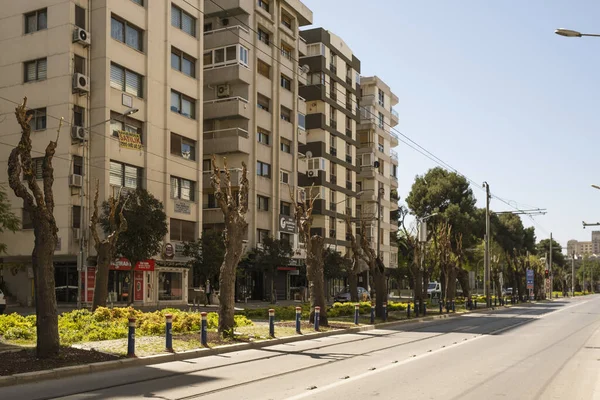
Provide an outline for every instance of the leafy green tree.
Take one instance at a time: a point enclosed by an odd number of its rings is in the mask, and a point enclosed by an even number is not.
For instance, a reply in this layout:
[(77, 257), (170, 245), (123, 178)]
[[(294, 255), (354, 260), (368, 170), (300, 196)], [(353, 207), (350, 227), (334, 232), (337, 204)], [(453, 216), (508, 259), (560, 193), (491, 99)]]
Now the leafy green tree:
[[(11, 206), (4, 188), (0, 187), (0, 234), (1, 234), (7, 231), (14, 232), (20, 229), (20, 220), (11, 210)], [(6, 253), (7, 248), (5, 243), (0, 243), (0, 253)]]
[[(132, 273), (137, 263), (151, 258), (160, 253), (164, 239), (168, 231), (166, 216), (162, 202), (156, 198), (145, 189), (138, 188), (124, 196), (120, 196), (118, 204), (116, 208), (120, 210), (124, 202), (123, 214), (127, 222), (127, 230), (119, 235), (116, 245), (115, 255), (127, 258), (131, 265)], [(109, 234), (112, 230), (108, 216), (111, 212), (110, 202), (105, 201), (102, 205), (103, 213), (100, 223), (105, 233)], [(114, 223), (118, 226), (120, 222), (119, 215), (115, 215)]]
[[(562, 248), (560, 244), (552, 238), (552, 263), (554, 267), (556, 265), (560, 267), (565, 267), (565, 257), (562, 252)], [(536, 251), (539, 256), (544, 256), (549, 254), (550, 248), (550, 239), (542, 239), (536, 246)]]
[(261, 269), (266, 275), (269, 281), (270, 293), (270, 300), (272, 304), (276, 303), (276, 290), (274, 282), (274, 279), (277, 272), (277, 267), (289, 264), (290, 260), (293, 255), (293, 250), (289, 241), (279, 239), (275, 239), (269, 236), (264, 239), (261, 246), (254, 249), (254, 266)]
[(225, 246), (222, 232), (215, 230), (207, 230), (202, 233), (201, 238), (195, 241), (184, 243), (184, 256), (191, 258), (188, 263), (192, 271), (193, 285), (197, 287), (203, 284), (208, 280), (214, 289), (218, 291), (218, 284), (219, 273), (225, 254)]

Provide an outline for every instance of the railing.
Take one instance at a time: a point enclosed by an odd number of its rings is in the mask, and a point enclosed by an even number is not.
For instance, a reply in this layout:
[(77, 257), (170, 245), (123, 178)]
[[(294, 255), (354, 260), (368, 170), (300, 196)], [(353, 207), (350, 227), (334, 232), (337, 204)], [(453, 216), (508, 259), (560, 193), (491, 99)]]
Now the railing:
[(390, 151), (391, 159), (396, 160), (398, 160), (398, 155), (397, 151), (393, 150)]
[(249, 138), (249, 132), (244, 129), (240, 128), (229, 128), (225, 129), (210, 131), (205, 131), (203, 136), (204, 140), (231, 137), (240, 137)]
[(392, 107), (390, 110), (392, 115), (398, 119), (399, 118), (399, 114), (396, 110), (395, 111)]
[(228, 102), (233, 101), (240, 101), (244, 103), (248, 104), (248, 100), (239, 96), (235, 96), (237, 97), (231, 97), (216, 99), (204, 101), (203, 104), (215, 104)]
[(202, 68), (205, 70), (208, 70), (222, 68), (234, 65), (237, 65), (244, 68), (249, 69), (248, 65), (245, 64), (238, 60), (232, 60), (228, 61), (225, 61), (221, 63), (215, 64), (206, 65)]
[(247, 33), (250, 33), (249, 29), (241, 25), (233, 25), (235, 26), (230, 26), (223, 28), (208, 31), (204, 32), (204, 36), (215, 34), (220, 32), (232, 30), (236, 29), (241, 30)]
[(398, 134), (395, 133), (390, 131), (390, 135), (391, 137), (397, 139), (395, 140), (399, 140), (399, 138)]

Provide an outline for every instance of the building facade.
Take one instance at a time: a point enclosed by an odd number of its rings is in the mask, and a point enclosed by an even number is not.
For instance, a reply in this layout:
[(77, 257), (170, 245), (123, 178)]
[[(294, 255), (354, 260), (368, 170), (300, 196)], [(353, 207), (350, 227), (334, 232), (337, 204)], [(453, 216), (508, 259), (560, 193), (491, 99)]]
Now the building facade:
[[(371, 239), (375, 250), (379, 241), (380, 256), (387, 268), (396, 268), (398, 260), (398, 250), (395, 238), (398, 228), (397, 221), (393, 220), (393, 214), (398, 208), (398, 154), (392, 148), (398, 145), (398, 135), (391, 130), (398, 124), (398, 114), (393, 108), (398, 102), (398, 98), (380, 78), (374, 77), (361, 77), (360, 82), (361, 93), (360, 104), (361, 108), (360, 117), (360, 123), (357, 130), (358, 142), (357, 158), (360, 163), (360, 170), (358, 175), (357, 190), (363, 192), (358, 201), (357, 212), (360, 218), (365, 220), (367, 230), (364, 234)], [(379, 224), (377, 218), (381, 219)]]
[[(306, 53), (307, 44), (300, 35), (299, 28), (312, 23), (312, 12), (297, 0), (243, 0), (222, 2), (219, 6), (208, 0), (205, 4), (204, 29), (204, 102), (203, 215), (204, 229), (223, 229), (223, 215), (217, 204), (210, 184), (211, 156), (215, 155), (221, 167), (225, 156), (232, 173), (233, 186), (238, 186), (242, 162), (248, 166), (249, 194), (248, 232), (246, 250), (260, 247), (267, 236), (289, 241), (295, 251), (291, 265), (281, 266), (275, 278), (278, 299), (288, 299), (296, 296), (302, 283), (297, 267), (305, 255), (300, 245), (293, 217), (293, 204), (298, 195), (298, 169), (304, 164), (299, 159), (298, 150), (307, 140), (305, 124), (306, 104), (299, 94), (307, 79), (307, 73), (298, 62)], [(238, 279), (237, 299), (247, 298), (262, 299), (266, 297), (267, 286), (264, 275), (257, 271), (248, 271), (243, 279)]]
[(576, 256), (591, 255), (596, 255), (600, 254), (600, 231), (593, 231), (591, 234), (591, 241), (585, 241), (569, 240), (567, 244), (567, 251), (569, 255), (575, 254)]
[[(49, 140), (55, 140), (59, 117), (65, 118), (54, 160), (55, 215), (59, 228), (59, 240), (55, 255), (57, 298), (59, 302), (75, 302), (80, 288), (86, 295), (81, 296), (84, 302), (92, 300), (94, 281), (94, 248), (88, 227), (96, 180), (99, 182), (99, 200), (103, 201), (123, 188), (128, 191), (142, 186), (164, 204), (169, 226), (164, 253), (140, 263), (132, 272), (128, 260), (117, 260), (111, 268), (108, 294), (113, 302), (134, 300), (136, 304), (166, 304), (187, 303), (188, 271), (182, 265), (181, 242), (198, 238), (202, 225), (201, 199), (202, 173), (200, 162), (202, 158), (203, 80), (201, 55), (204, 51), (203, 24), (203, 1), (108, 0), (100, 3), (89, 0), (23, 0), (1, 10), (0, 51), (4, 55), (0, 73), (0, 95), (7, 100), (0, 101), (2, 113), (8, 116), (0, 122), (1, 139), (7, 144), (0, 149), (0, 168), (6, 181), (6, 163), (10, 151), (19, 139), (19, 130), (11, 111), (26, 96), (33, 115), (32, 124), (33, 157), (40, 157)], [(2, 237), (9, 251), (2, 259), (3, 280), (21, 303), (31, 304), (33, 296), (31, 257), (33, 234), (30, 218), (23, 210), (21, 201), (8, 189), (13, 211), (22, 218), (22, 231)]]

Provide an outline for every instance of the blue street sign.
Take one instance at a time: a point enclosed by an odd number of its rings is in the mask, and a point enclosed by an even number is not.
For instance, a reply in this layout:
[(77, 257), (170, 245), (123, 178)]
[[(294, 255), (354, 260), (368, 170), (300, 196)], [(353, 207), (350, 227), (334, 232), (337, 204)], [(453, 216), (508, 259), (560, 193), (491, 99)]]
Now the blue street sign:
[(529, 269), (526, 270), (526, 275), (527, 289), (533, 289), (534, 287), (534, 274), (533, 270)]

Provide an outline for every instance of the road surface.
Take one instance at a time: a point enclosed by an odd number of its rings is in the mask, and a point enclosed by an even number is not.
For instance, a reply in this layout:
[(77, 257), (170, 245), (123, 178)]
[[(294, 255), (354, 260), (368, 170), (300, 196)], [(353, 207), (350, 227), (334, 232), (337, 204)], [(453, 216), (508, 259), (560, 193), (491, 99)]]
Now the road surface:
[(0, 389), (0, 399), (141, 399), (145, 398), (173, 400), (256, 399), (322, 399), (326, 400), (355, 399), (555, 399), (600, 399), (600, 295), (583, 298), (560, 300), (547, 303), (521, 305), (502, 310), (469, 314), (430, 322), (406, 324), (356, 334), (340, 335), (259, 349), (151, 366), (132, 368)]

